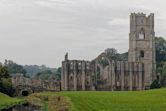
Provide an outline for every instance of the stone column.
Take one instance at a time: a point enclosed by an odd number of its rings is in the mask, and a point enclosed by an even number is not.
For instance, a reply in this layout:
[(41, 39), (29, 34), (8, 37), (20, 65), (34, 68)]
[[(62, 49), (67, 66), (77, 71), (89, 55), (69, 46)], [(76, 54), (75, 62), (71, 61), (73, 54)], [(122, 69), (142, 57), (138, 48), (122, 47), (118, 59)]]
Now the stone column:
[(133, 63), (129, 63), (129, 81), (130, 87), (129, 88), (132, 92), (133, 88), (133, 82), (132, 84), (133, 78), (132, 80), (133, 72)]
[(109, 77), (110, 81), (110, 86), (112, 91), (113, 86), (112, 81), (112, 63), (110, 63), (109, 68), (109, 72), (110, 76), (109, 74), (110, 79)]
[(82, 90), (85, 90), (85, 76), (86, 66), (85, 62), (82, 62)]
[(143, 68), (142, 70), (142, 65), (143, 64), (139, 63), (138, 72), (139, 70), (139, 90), (142, 90), (143, 89), (142, 85), (143, 87), (142, 82), (142, 77), (143, 73), (142, 75), (143, 70), (142, 72)]
[(123, 92), (124, 88), (124, 65), (123, 61), (120, 62), (121, 68), (120, 66), (121, 72), (121, 89)]
[(134, 80), (135, 84), (134, 82), (136, 90), (138, 89), (138, 63), (134, 63)]
[(68, 69), (68, 64), (65, 60), (64, 65), (64, 90), (68, 90), (68, 72), (69, 74)]
[(77, 62), (75, 60), (73, 66), (74, 64), (74, 90), (77, 91), (77, 67), (76, 69)]
[(115, 63), (116, 62), (112, 61), (111, 69), (112, 81), (111, 85), (112, 83), (112, 91), (114, 91), (115, 87)]
[(116, 77), (114, 78), (118, 78), (116, 80), (116, 85), (118, 88), (118, 90), (121, 90), (121, 86), (120, 88), (121, 84), (121, 62), (119, 61), (117, 61), (116, 67), (117, 65), (117, 70)]
[(125, 73), (124, 77), (125, 79), (124, 84), (125, 82), (124, 86), (128, 88), (130, 87), (130, 86), (129, 82), (130, 84), (129, 77), (129, 65), (127, 61), (125, 63)]

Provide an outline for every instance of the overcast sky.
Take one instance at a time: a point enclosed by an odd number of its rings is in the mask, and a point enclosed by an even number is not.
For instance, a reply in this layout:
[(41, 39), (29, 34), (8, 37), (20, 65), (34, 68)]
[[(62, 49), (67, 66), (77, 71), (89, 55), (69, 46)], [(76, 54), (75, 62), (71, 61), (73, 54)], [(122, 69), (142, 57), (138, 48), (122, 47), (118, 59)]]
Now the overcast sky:
[(130, 12), (143, 12), (147, 14), (151, 13), (155, 13), (155, 31), (157, 36), (166, 36), (166, 0), (0, 0), (0, 61), (4, 63), (4, 59), (9, 59), (14, 61), (20, 64), (37, 64), (39, 65), (44, 64), (51, 67), (56, 67), (60, 66), (66, 52), (69, 52), (69, 59), (78, 59), (91, 60), (97, 56), (107, 48), (116, 48), (120, 52), (126, 52), (128, 49), (129, 20)]

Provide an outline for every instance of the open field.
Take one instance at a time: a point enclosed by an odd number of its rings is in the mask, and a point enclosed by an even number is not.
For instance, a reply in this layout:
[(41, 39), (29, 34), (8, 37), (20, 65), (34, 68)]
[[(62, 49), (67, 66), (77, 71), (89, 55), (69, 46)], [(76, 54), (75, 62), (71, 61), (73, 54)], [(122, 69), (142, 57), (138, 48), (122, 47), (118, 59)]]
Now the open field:
[[(71, 107), (70, 108), (71, 111), (166, 111), (166, 90), (165, 88), (163, 89), (154, 90), (144, 91), (122, 92), (112, 92), (104, 91), (100, 92), (90, 91), (84, 92), (86, 91), (80, 92), (64, 92), (56, 93), (50, 92), (40, 93), (39, 95), (50, 97), (56, 97), (60, 95), (61, 96), (69, 98), (65, 100), (69, 101)], [(56, 100), (56, 99), (57, 98), (53, 99)]]
[(0, 93), (0, 110), (6, 108), (8, 108), (14, 106), (18, 104), (21, 104), (25, 102), (26, 101), (22, 99), (14, 98), (10, 97), (2, 93)]

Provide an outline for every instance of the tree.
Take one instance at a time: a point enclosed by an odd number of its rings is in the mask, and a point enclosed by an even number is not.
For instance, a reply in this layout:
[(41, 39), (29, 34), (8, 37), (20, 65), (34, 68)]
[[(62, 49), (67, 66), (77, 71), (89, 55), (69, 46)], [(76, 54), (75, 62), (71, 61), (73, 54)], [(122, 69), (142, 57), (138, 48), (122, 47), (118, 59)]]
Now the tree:
[(157, 73), (156, 71), (157, 75), (159, 73), (160, 74), (161, 84), (162, 86), (166, 86), (166, 40), (162, 37), (156, 37), (155, 40), (156, 55), (156, 61), (157, 71), (156, 69)]
[(21, 73), (25, 75), (26, 73), (26, 71), (23, 67), (23, 66), (17, 64), (10, 60), (5, 60), (5, 63), (4, 64), (7, 69), (9, 74), (12, 74)]
[(55, 73), (56, 78), (57, 80), (61, 80), (61, 67), (59, 67)]
[(166, 61), (166, 40), (164, 38), (160, 37), (155, 37), (155, 41), (156, 53), (156, 62), (159, 63), (165, 61)]
[(14, 89), (12, 88), (12, 84), (10, 76), (6, 67), (1, 64), (0, 67), (0, 92), (2, 92), (11, 96), (14, 94)]

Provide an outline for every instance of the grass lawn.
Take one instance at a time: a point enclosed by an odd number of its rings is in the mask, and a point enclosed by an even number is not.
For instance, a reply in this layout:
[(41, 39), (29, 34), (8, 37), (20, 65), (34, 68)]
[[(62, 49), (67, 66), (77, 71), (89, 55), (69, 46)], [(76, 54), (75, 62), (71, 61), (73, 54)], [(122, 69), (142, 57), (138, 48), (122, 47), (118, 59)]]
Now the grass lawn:
[(26, 101), (22, 99), (14, 98), (10, 97), (2, 93), (0, 93), (0, 110), (6, 108), (8, 108), (15, 105), (20, 104), (25, 102)]
[(164, 88), (162, 89), (145, 91), (141, 91), (125, 92), (111, 92), (105, 91), (99, 92), (93, 91), (85, 92), (87, 91), (79, 92), (69, 92), (51, 93), (45, 92), (47, 93), (41, 93), (41, 94), (46, 96), (60, 95), (64, 97), (67, 97), (70, 102), (71, 106), (71, 111), (166, 111), (166, 89)]

